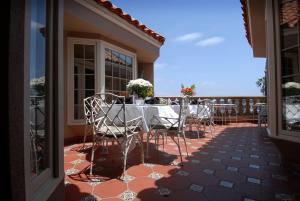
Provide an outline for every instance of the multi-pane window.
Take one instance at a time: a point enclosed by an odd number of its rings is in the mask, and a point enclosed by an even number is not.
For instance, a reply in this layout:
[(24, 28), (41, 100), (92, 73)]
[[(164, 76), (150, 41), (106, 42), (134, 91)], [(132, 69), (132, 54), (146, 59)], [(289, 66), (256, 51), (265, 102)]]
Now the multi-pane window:
[(126, 86), (128, 82), (132, 79), (133, 75), (133, 59), (132, 57), (110, 49), (109, 48), (105, 48), (105, 90), (106, 92), (110, 92), (119, 95), (126, 95)]
[(290, 131), (300, 131), (300, 78), (299, 55), (299, 13), (299, 0), (281, 0), (279, 5), (280, 21), (280, 29), (281, 51), (281, 90), (282, 98), (281, 96), (282, 108), (282, 129)]
[(74, 92), (74, 119), (84, 119), (83, 99), (87, 97), (93, 95), (95, 92), (95, 45), (91, 45), (75, 44), (74, 47), (74, 64), (73, 68)]
[(46, 22), (47, 24), (46, 15), (46, 3), (47, 4), (45, 0), (33, 0), (31, 3), (31, 16), (30, 49), (30, 66), (29, 70), (30, 80), (30, 90), (29, 94), (30, 108), (30, 129), (30, 159), (31, 177), (36, 176), (40, 174), (49, 167), (49, 135), (47, 127), (48, 115), (47, 107), (48, 103), (47, 83), (48, 75), (46, 67), (46, 39), (47, 35)]

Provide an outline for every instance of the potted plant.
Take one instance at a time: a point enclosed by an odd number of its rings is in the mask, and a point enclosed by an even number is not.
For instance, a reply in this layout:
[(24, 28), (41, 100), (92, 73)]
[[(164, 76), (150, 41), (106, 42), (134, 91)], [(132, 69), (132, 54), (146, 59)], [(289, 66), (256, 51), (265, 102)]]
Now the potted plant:
[(191, 96), (195, 95), (195, 88), (196, 88), (195, 84), (193, 84), (189, 87), (184, 87), (183, 83), (182, 85), (181, 83), (181, 93), (185, 96)]
[(127, 90), (128, 90), (130, 94), (134, 95), (135, 99), (135, 103), (140, 104), (143, 102), (146, 97), (152, 94), (153, 94), (153, 86), (149, 81), (139, 78), (140, 79), (130, 80), (127, 86)]

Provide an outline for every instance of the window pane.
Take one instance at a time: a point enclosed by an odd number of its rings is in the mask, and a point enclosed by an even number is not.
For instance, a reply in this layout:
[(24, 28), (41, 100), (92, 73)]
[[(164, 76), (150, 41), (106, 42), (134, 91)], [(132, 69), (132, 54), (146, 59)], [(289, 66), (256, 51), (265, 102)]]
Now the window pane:
[(282, 49), (288, 48), (293, 46), (298, 45), (299, 41), (298, 40), (298, 31), (299, 11), (299, 2), (296, 0), (281, 0), (280, 7), (280, 15), (281, 35), (281, 41)]
[(113, 64), (113, 76), (115, 77), (119, 77), (120, 73), (119, 75), (119, 65), (117, 64)]
[(298, 47), (294, 48), (292, 48), (283, 52), (282, 53), (282, 74), (283, 76), (292, 75), (298, 73), (299, 73), (299, 62)]
[(75, 44), (74, 47), (74, 58), (84, 58), (84, 46), (79, 44)]
[(116, 78), (113, 78), (113, 90), (118, 90), (119, 92), (120, 88), (120, 79)]
[(77, 74), (84, 74), (84, 59), (79, 59), (75, 58), (74, 61), (74, 73)]
[(85, 71), (90, 73), (87, 74), (94, 74), (94, 67), (95, 65), (94, 60), (85, 60)]
[(110, 77), (106, 76), (105, 81), (105, 86), (107, 90), (112, 90), (112, 77)]
[[(82, 119), (83, 117), (83, 99), (94, 94), (95, 84), (95, 45), (79, 45), (75, 44), (74, 47), (74, 119)], [(79, 51), (81, 54), (81, 50), (83, 52), (82, 57), (83, 58), (75, 58)]]
[(94, 45), (86, 45), (84, 46), (85, 48), (85, 59), (94, 59)]
[(282, 79), (281, 77), (282, 107), (282, 126), (283, 130), (300, 132), (300, 85), (299, 62), (299, 18), (298, 14), (299, 6), (299, 1), (293, 0), (295, 1), (281, 0), (280, 7), (280, 17), (281, 39), (281, 62), (281, 71)]
[(48, 74), (46, 74), (46, 37), (47, 33), (46, 24), (46, 0), (32, 0), (31, 5), (31, 16), (30, 49), (30, 118), (30, 122), (28, 122), (30, 125), (30, 160), (31, 176), (35, 176), (40, 174), (44, 170), (49, 167), (49, 145), (48, 147), (49, 139), (46, 122), (47, 123), (48, 112), (46, 108), (48, 99), (46, 89), (47, 91), (47, 84)]
[(94, 75), (86, 75), (85, 78), (85, 89), (94, 89)]
[[(105, 50), (105, 56), (106, 60), (105, 67), (105, 76), (106, 74), (105, 83), (106, 92), (107, 90), (115, 94), (119, 94), (126, 95), (126, 86), (128, 82), (128, 80), (131, 80), (133, 76), (132, 73), (133, 73), (132, 68), (132, 57), (122, 54), (116, 51), (110, 50), (107, 47)], [(111, 63), (109, 59), (110, 59), (111, 57)]]

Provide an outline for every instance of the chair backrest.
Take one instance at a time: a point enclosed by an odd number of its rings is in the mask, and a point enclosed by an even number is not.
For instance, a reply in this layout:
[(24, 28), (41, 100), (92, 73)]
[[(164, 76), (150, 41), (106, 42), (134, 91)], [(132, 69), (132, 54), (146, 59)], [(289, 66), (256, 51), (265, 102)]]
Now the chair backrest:
[(94, 134), (101, 132), (102, 135), (107, 135), (112, 136), (117, 139), (120, 133), (126, 134), (127, 128), (126, 118), (125, 105), (125, 96), (118, 96), (114, 94), (110, 93), (98, 93), (93, 96), (93, 100), (92, 105), (94, 108), (92, 111), (92, 119), (94, 119), (93, 126), (94, 130)]
[(203, 100), (199, 102), (198, 101), (197, 110), (197, 117), (201, 119), (210, 118), (212, 110), (212, 106), (211, 101), (207, 100)]
[(187, 116), (189, 100), (188, 97), (183, 96), (185, 97), (180, 97), (179, 101), (180, 109), (178, 117), (178, 131), (183, 131)]

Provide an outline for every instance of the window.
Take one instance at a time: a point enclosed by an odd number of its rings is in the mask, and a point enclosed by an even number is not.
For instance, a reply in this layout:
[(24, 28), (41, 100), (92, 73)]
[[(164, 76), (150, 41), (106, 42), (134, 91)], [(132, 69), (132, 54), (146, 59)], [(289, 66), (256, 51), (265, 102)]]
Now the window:
[(69, 38), (69, 69), (68, 74), (69, 78), (68, 123), (71, 124), (79, 124), (83, 123), (84, 116), (83, 99), (96, 93), (97, 92), (108, 92), (120, 95), (126, 95), (126, 86), (128, 82), (136, 76), (136, 67), (135, 62), (136, 56), (132, 53), (110, 44), (102, 41), (87, 39)]
[(74, 75), (73, 73), (74, 87), (74, 119), (84, 119), (83, 99), (94, 94), (95, 92), (95, 45), (89, 45), (75, 44), (74, 47), (74, 64), (73, 68)]
[(30, 122), (28, 122), (30, 126), (30, 162), (31, 178), (39, 175), (49, 167), (49, 145), (48, 120), (48, 112), (47, 108), (48, 102), (48, 93), (45, 92), (48, 90), (47, 81), (48, 75), (46, 67), (46, 38), (47, 34), (46, 23), (46, 15), (47, 11), (46, 0), (33, 0), (31, 4), (31, 21), (30, 44), (30, 65), (29, 69), (30, 83), (30, 92), (29, 96), (30, 106)]
[(299, 21), (298, 10), (300, 5), (297, 0), (281, 0), (279, 4), (280, 22), (280, 41), (281, 49), (280, 54), (281, 62), (280, 77), (281, 87), (280, 91), (281, 97), (281, 109), (282, 113), (281, 120), (281, 126), (283, 131), (289, 131), (284, 133), (290, 134), (292, 132), (300, 132), (300, 83), (299, 50)]
[(126, 92), (126, 86), (133, 76), (133, 65), (132, 61), (133, 61), (132, 57), (126, 55), (110, 49), (109, 48), (105, 48), (105, 90), (106, 92), (110, 92), (119, 95), (127, 95)]

